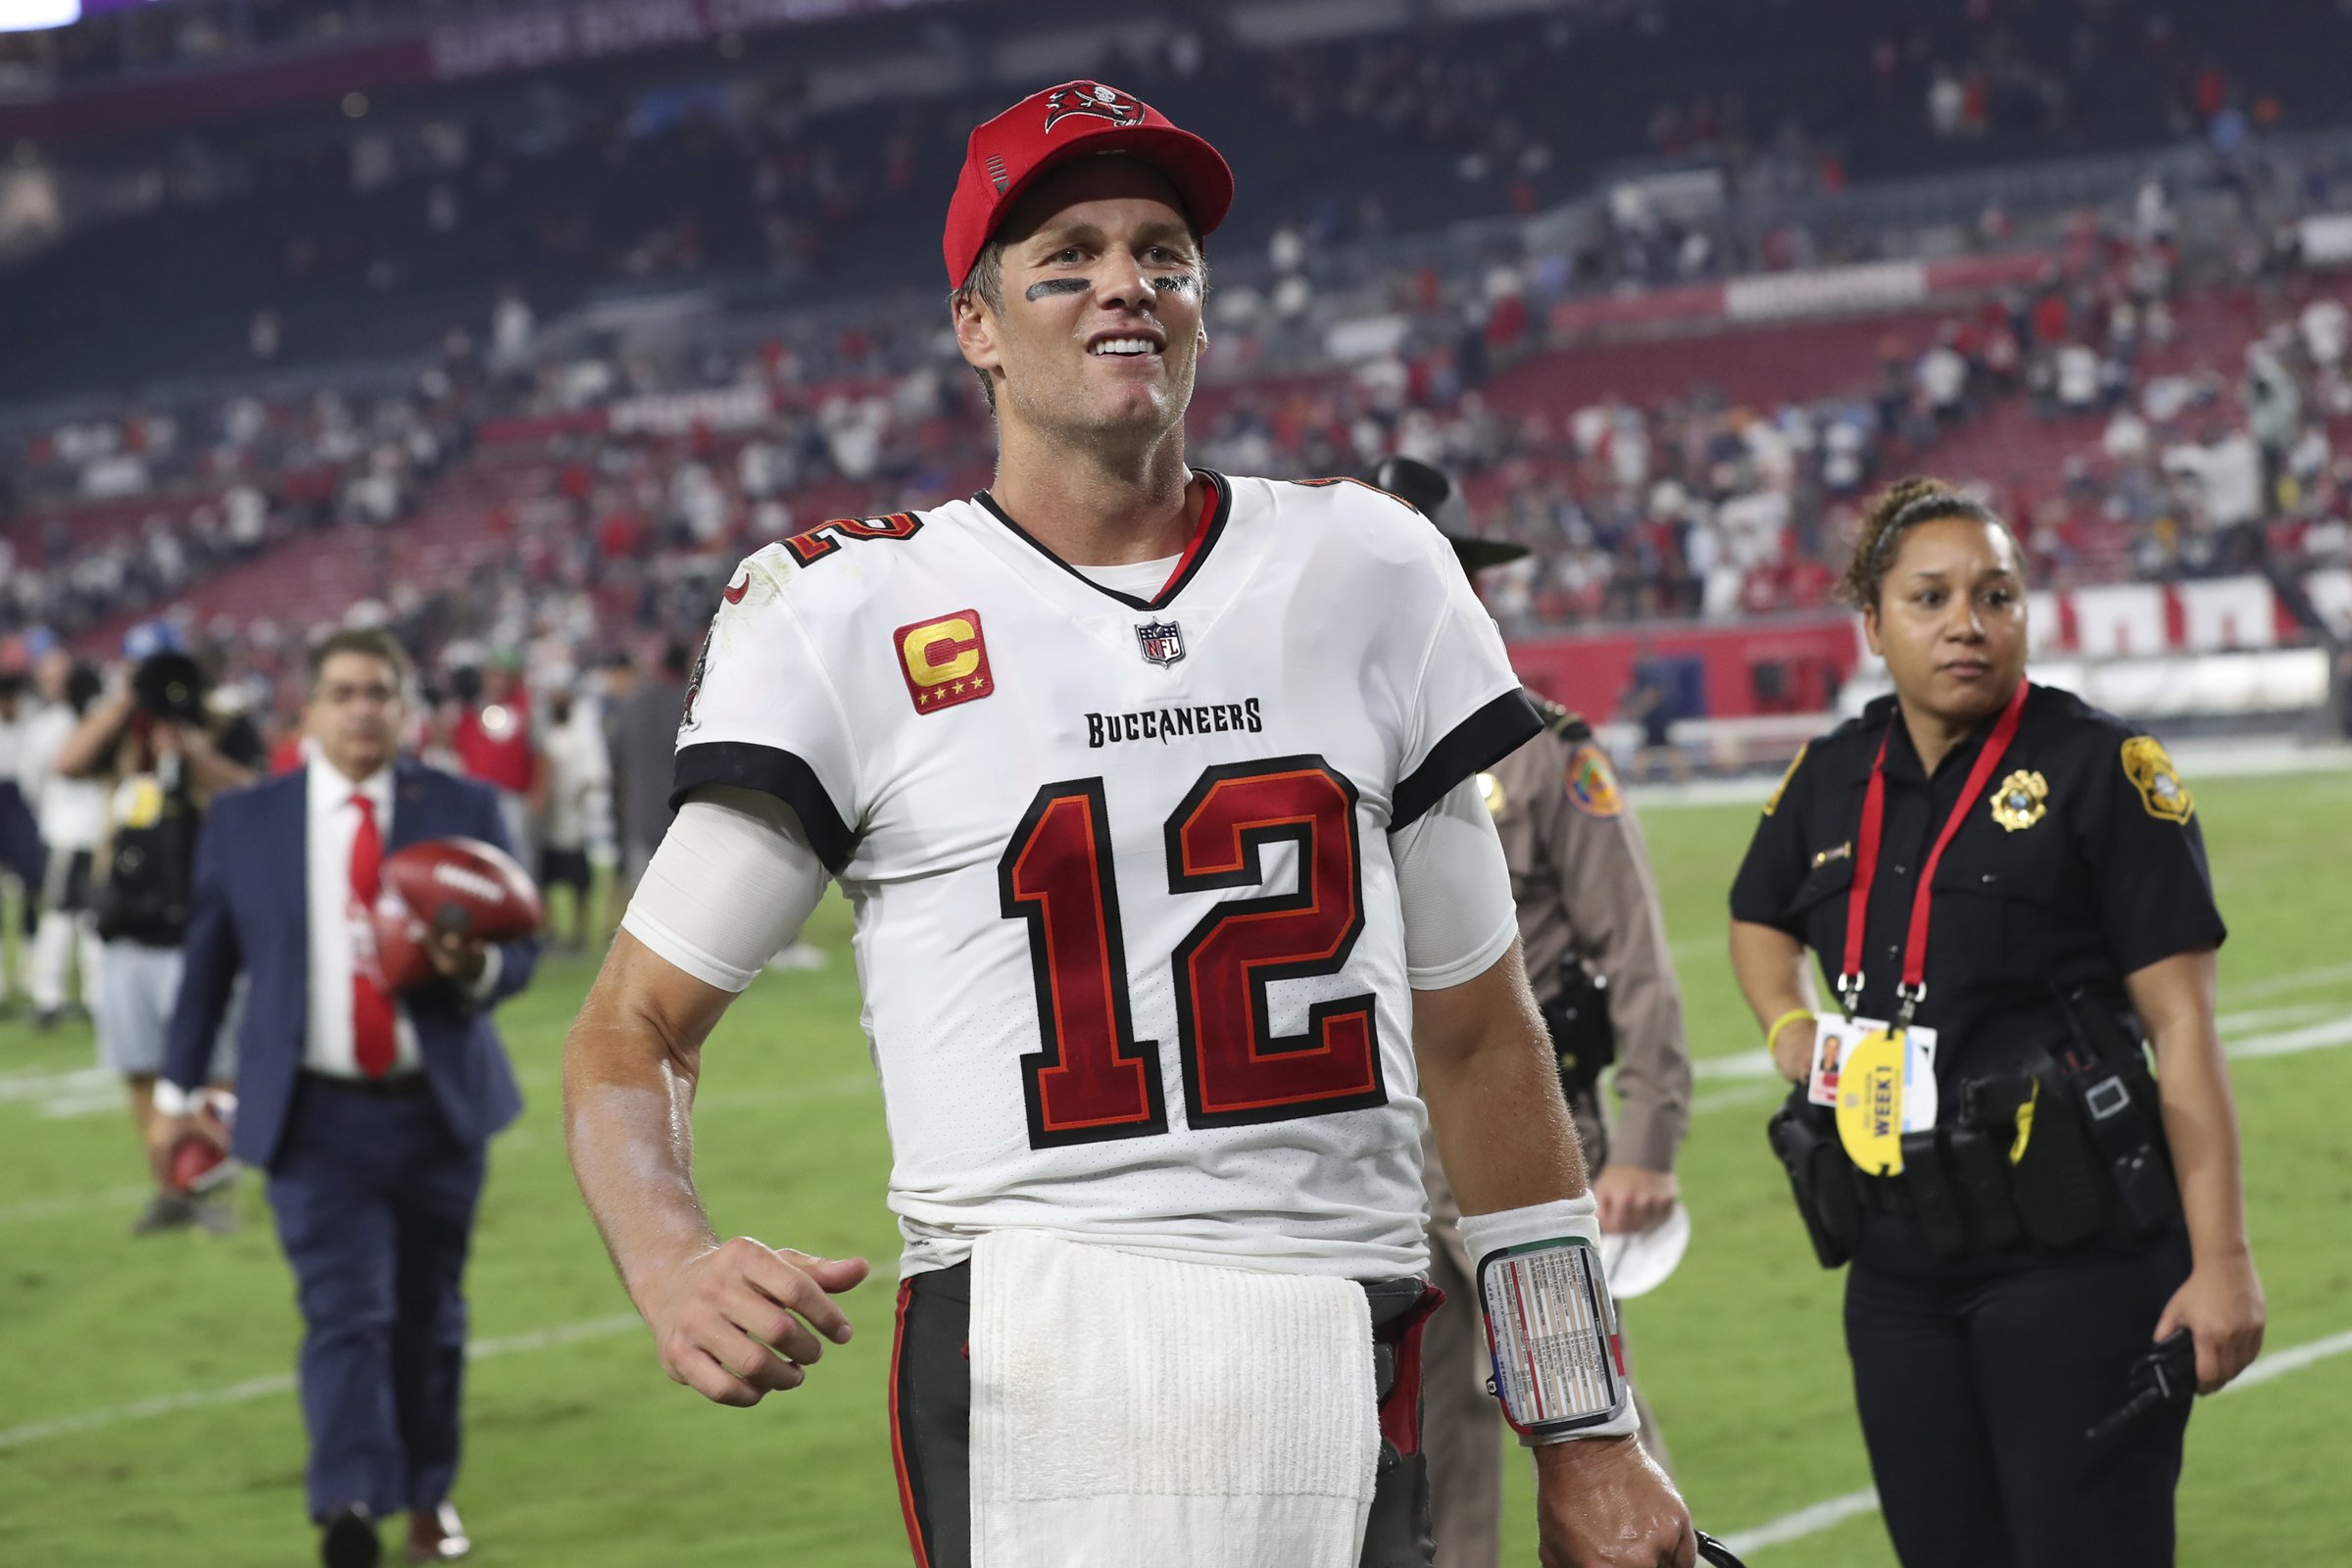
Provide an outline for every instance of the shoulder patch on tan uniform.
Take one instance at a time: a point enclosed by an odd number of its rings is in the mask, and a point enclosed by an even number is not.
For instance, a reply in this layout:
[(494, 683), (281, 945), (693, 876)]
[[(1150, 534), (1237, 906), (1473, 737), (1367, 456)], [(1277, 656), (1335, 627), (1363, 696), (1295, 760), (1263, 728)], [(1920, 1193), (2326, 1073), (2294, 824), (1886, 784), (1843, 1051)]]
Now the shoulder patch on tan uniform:
[(2121, 761), (2128, 778), (2138, 793), (2150, 816), (2182, 825), (2193, 815), (2194, 800), (2162, 744), (2152, 736), (2133, 736), (2122, 742)]
[(1763, 807), (1763, 814), (1768, 817), (1775, 813), (1790, 781), (1801, 765), (1809, 749), (1809, 743), (1802, 744)]
[(1624, 810), (1624, 799), (1612, 767), (1605, 754), (1596, 743), (1587, 740), (1576, 745), (1570, 755), (1565, 771), (1566, 790), (1572, 804), (1580, 810), (1596, 817), (1615, 817)]

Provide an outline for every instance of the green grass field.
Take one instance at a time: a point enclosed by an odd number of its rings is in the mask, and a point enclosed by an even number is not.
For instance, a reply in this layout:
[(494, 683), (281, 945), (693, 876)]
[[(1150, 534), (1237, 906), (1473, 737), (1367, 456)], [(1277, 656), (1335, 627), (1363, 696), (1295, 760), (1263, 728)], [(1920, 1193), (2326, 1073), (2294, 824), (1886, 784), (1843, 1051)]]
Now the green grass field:
[[(880, 1273), (849, 1299), (860, 1337), (829, 1354), (807, 1388), (747, 1412), (717, 1408), (664, 1380), (608, 1267), (565, 1169), (557, 1118), (560, 1040), (590, 974), (585, 960), (552, 960), (502, 1020), (531, 1103), (523, 1121), (497, 1145), (470, 1281), (474, 1336), (489, 1348), (470, 1373), (467, 1458), (458, 1491), (484, 1564), (622, 1568), (686, 1563), (862, 1568), (908, 1561), (891, 1481), (884, 1410), (895, 1232), (881, 1201), (887, 1149), (847, 953), (847, 908), (832, 901), (811, 934), (833, 956), (824, 972), (762, 977), (711, 1043), (698, 1123), (702, 1182), (720, 1227), (817, 1251), (873, 1257)], [(0, 1200), (0, 1566), (53, 1568), (200, 1561), (217, 1568), (315, 1561), (300, 1490), (304, 1441), (288, 1380), (297, 1336), (291, 1289), (256, 1182), (240, 1193), (246, 1229), (225, 1241), (188, 1232), (132, 1242), (141, 1161), (112, 1088), (91, 1078), (88, 1033), (0, 1024), (0, 1141), (9, 1150)], [(2255, 1051), (2235, 1063), (2256, 1250), (2269, 1292), (2273, 1354), (2352, 1331), (2352, 1137), (2351, 1041), (2352, 774), (2206, 782), (2198, 791), (2232, 937), (2223, 960), (2225, 1035)], [(1643, 1372), (1702, 1525), (1737, 1533), (1869, 1484), (1838, 1339), (1838, 1278), (1814, 1267), (1760, 1131), (1772, 1092), (1752, 1077), (1708, 1074), (1682, 1172), (1697, 1239), (1675, 1279), (1627, 1311)], [(2183, 1564), (2329, 1563), (2352, 1551), (2351, 1354), (2209, 1401), (2194, 1420), (2181, 1505)], [(1699, 1056), (1736, 1056), (1756, 1045), (1720, 955), (1724, 893), (1753, 811), (1693, 807), (1647, 816)], [(1872, 1512), (1756, 1557), (1816, 1568), (1881, 1568), (1894, 1561)], [(1526, 1476), (1513, 1466), (1509, 1563), (1534, 1561)]]

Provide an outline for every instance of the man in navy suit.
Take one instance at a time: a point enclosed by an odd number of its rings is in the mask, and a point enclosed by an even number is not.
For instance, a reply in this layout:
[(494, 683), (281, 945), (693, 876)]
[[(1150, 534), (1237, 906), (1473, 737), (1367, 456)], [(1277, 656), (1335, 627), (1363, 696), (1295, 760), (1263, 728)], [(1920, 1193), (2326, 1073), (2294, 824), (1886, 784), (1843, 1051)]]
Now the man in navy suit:
[(268, 1174), (268, 1193), (306, 1320), (299, 1382), (311, 1446), (307, 1495), (327, 1568), (371, 1568), (382, 1558), (376, 1518), (408, 1509), (410, 1562), (455, 1560), (469, 1546), (449, 1497), (459, 1456), (466, 1310), (461, 1285), (490, 1137), (516, 1117), (521, 1099), (488, 1009), (528, 983), (537, 949), (527, 941), (490, 947), (450, 936), (427, 941), (436, 978), (394, 998), (377, 983), (369, 911), (379, 891), (381, 858), (408, 844), (456, 835), (508, 844), (493, 791), (396, 756), (411, 663), (396, 639), (381, 630), (341, 630), (311, 651), (305, 723), (314, 748), (308, 768), (220, 799), (202, 825), (183, 975), (169, 1036), (156, 1137), (166, 1147), (190, 1127), (184, 1097), (205, 1083), (214, 1038), (239, 971), (252, 977), (238, 1046), (233, 1153)]

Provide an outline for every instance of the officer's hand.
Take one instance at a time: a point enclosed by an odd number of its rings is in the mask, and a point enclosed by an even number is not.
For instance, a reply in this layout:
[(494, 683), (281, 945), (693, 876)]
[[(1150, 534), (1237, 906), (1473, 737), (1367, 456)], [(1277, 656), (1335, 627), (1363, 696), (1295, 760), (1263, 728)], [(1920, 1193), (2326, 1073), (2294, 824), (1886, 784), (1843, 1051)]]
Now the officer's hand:
[(1801, 1083), (1809, 1080), (1816, 1043), (1817, 1022), (1812, 1019), (1793, 1019), (1782, 1027), (1772, 1042), (1772, 1054), (1775, 1066), (1783, 1076), (1794, 1082)]
[(1591, 1187), (1597, 1208), (1599, 1228), (1606, 1233), (1638, 1233), (1649, 1230), (1667, 1218), (1679, 1197), (1679, 1181), (1672, 1172), (1652, 1170), (1613, 1160), (1604, 1166)]
[(1695, 1568), (1697, 1544), (1687, 1508), (1671, 1482), (1632, 1437), (1563, 1443), (1535, 1448), (1539, 1494), (1540, 1560), (1544, 1568)]
[(768, 1392), (799, 1387), (824, 1350), (819, 1334), (837, 1344), (849, 1343), (853, 1326), (829, 1297), (852, 1289), (866, 1277), (869, 1265), (861, 1258), (826, 1259), (738, 1237), (710, 1249), (651, 1282), (638, 1304), (654, 1335), (665, 1373), (716, 1402), (738, 1406), (756, 1405)]
[(2250, 1257), (2241, 1253), (2230, 1259), (2198, 1265), (2166, 1306), (2153, 1336), (2159, 1342), (2185, 1325), (2192, 1332), (2199, 1393), (2217, 1393), (2256, 1358), (2264, 1339), (2266, 1308), (2262, 1288)]

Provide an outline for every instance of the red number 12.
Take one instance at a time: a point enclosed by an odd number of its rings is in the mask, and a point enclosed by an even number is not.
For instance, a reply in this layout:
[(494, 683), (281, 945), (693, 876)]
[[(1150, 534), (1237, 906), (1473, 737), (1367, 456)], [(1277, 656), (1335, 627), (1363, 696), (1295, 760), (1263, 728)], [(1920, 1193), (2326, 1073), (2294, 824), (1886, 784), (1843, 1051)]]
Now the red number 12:
[[(1265, 846), (1295, 843), (1299, 870), (1297, 891), (1219, 904), (1177, 947), (1173, 958), (1187, 1119), (1195, 1127), (1225, 1126), (1324, 1114), (1385, 1103), (1374, 998), (1368, 993), (1314, 1004), (1302, 1035), (1272, 1034), (1267, 991), (1275, 981), (1334, 974), (1345, 966), (1364, 924), (1354, 788), (1317, 756), (1213, 767), (1203, 774), (1164, 825), (1170, 893), (1262, 886)], [(1136, 1040), (1125, 982), (1126, 966), (1102, 779), (1094, 778), (1047, 785), (1034, 798), (998, 867), (1003, 913), (1028, 922), (1043, 1049), (1021, 1058), (1032, 1147), (1042, 1148), (1166, 1132), (1157, 1042)]]

